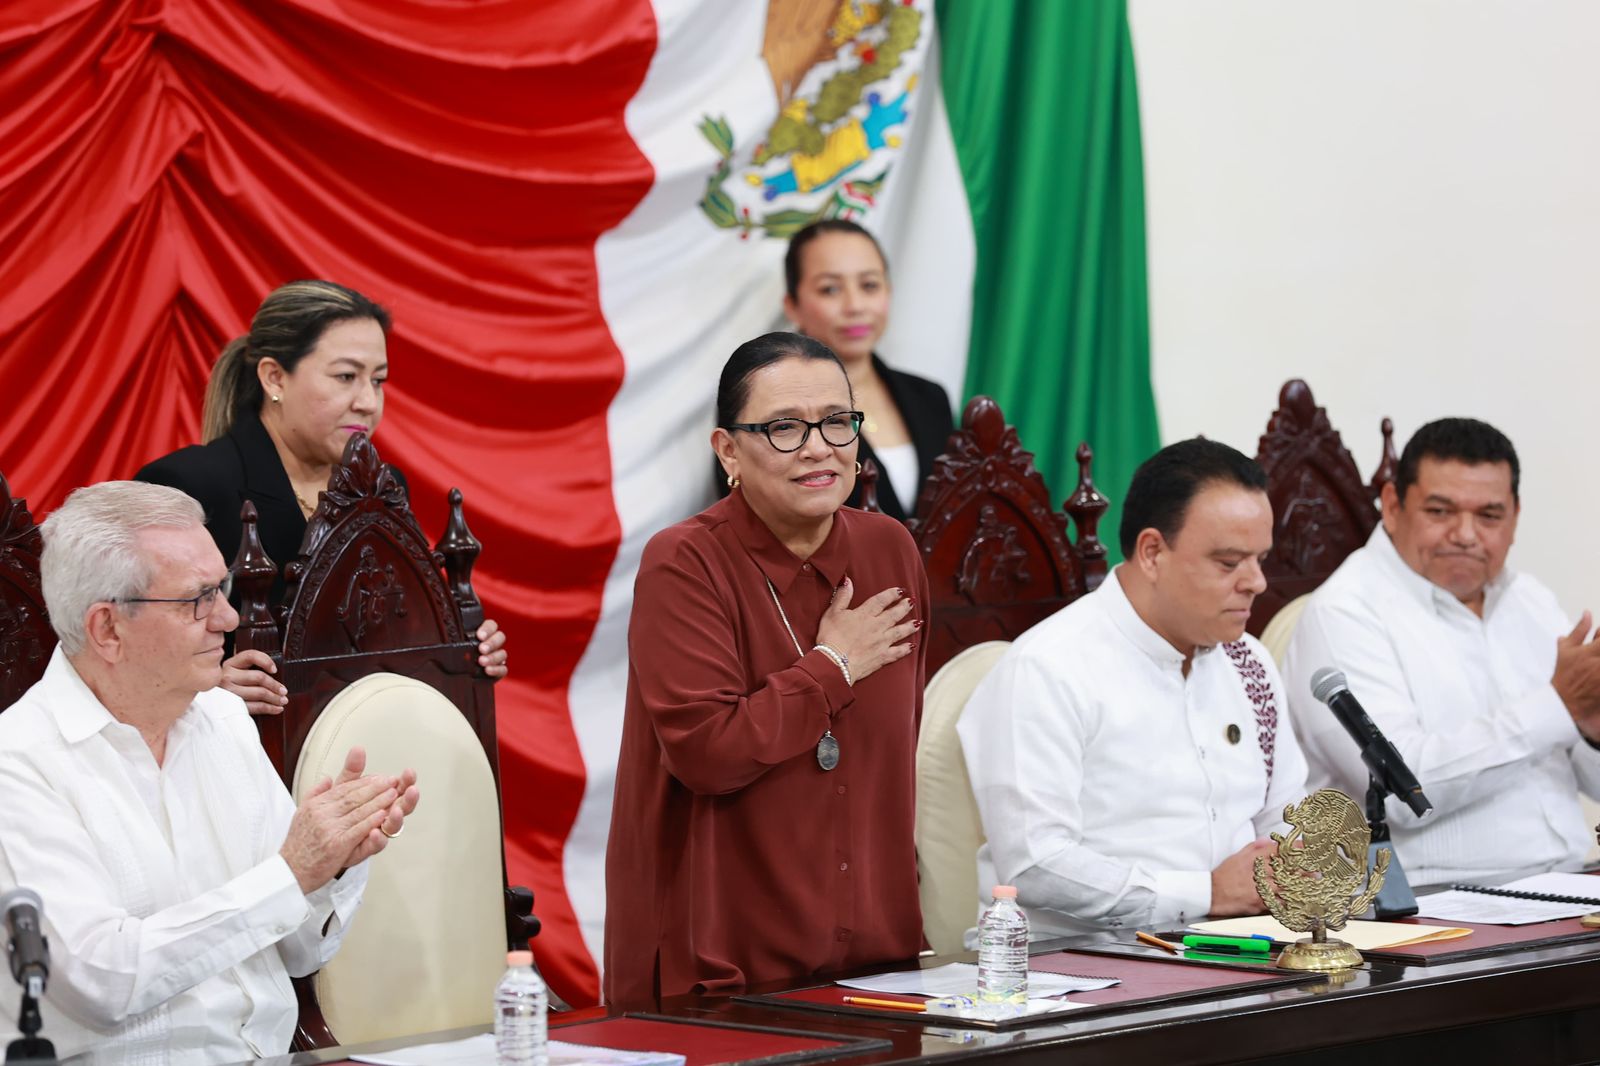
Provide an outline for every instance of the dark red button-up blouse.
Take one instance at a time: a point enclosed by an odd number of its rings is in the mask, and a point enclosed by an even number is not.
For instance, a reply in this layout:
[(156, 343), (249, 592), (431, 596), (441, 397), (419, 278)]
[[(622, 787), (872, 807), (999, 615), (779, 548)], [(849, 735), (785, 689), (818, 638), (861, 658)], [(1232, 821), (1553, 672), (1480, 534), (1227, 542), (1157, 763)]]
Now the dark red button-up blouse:
[[(928, 585), (919, 556), (905, 527), (884, 516), (842, 508), (820, 550), (804, 562), (787, 550), (737, 493), (654, 537), (645, 550), (636, 584), (629, 636), (630, 670), (608, 850), (604, 989), (608, 1003), (626, 1009), (649, 1008), (659, 997), (692, 992), (734, 992), (752, 984), (914, 957), (923, 943), (913, 837), (915, 744), (923, 694), (924, 647), (849, 687), (834, 662), (811, 647), (834, 588), (849, 576), (855, 605), (886, 588), (900, 587), (915, 598), (914, 616), (925, 618)], [(842, 751), (836, 770), (821, 770), (814, 749), (830, 728)], [(767, 587), (770, 579), (805, 654), (799, 656)]]

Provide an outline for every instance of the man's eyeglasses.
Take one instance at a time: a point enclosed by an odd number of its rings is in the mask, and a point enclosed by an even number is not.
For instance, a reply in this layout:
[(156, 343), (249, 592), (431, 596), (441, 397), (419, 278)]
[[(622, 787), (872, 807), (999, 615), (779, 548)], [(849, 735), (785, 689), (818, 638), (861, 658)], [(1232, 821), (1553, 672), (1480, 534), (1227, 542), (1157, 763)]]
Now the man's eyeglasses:
[(864, 418), (861, 411), (845, 411), (830, 415), (819, 421), (813, 422), (795, 418), (781, 418), (762, 423), (730, 424), (722, 427), (727, 430), (763, 433), (775, 449), (781, 452), (793, 452), (803, 448), (814, 428), (829, 446), (844, 447), (855, 441), (859, 435)]
[(230, 571), (219, 584), (202, 588), (195, 596), (187, 598), (163, 598), (133, 597), (114, 599), (108, 602), (127, 604), (140, 603), (161, 603), (188, 604), (192, 605), (195, 621), (202, 621), (212, 612), (219, 596), (225, 601), (231, 596), (234, 578)]

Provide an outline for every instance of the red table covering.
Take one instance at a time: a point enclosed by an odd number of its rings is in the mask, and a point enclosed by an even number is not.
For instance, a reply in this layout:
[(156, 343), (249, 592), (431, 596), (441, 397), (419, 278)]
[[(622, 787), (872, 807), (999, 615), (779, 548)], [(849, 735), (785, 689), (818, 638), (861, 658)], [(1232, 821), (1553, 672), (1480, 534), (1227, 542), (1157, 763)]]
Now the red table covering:
[(831, 1052), (854, 1042), (852, 1038), (802, 1035), (778, 1031), (700, 1022), (682, 1022), (644, 1017), (627, 1016), (553, 1027), (550, 1032), (551, 1038), (566, 1042), (633, 1051), (669, 1051), (686, 1055), (686, 1066), (712, 1066), (755, 1059), (795, 1056), (811, 1057), (819, 1052)]
[[(556, 1019), (548, 1030), (551, 1040), (630, 1051), (668, 1051), (686, 1056), (686, 1066), (708, 1066), (762, 1059), (767, 1063), (829, 1058), (887, 1047), (887, 1042), (853, 1037), (798, 1034), (781, 1030), (690, 1020), (677, 1020), (647, 1016), (623, 1016), (574, 1021), (564, 1024)], [(418, 1035), (413, 1043), (420, 1045), (429, 1042), (427, 1035)], [(351, 1060), (340, 1060), (327, 1066), (346, 1066)]]

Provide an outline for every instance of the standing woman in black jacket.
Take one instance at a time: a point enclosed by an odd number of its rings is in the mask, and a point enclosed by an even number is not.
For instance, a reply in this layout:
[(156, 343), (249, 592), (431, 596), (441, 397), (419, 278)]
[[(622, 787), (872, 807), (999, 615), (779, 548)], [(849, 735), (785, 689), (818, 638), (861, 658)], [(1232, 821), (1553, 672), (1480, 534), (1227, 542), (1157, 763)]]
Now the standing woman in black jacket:
[[(374, 433), (383, 414), (383, 386), (389, 372), (386, 342), (391, 317), (384, 308), (356, 291), (325, 280), (289, 282), (267, 296), (253, 318), (249, 333), (227, 344), (211, 372), (203, 409), (202, 444), (189, 446), (149, 463), (134, 476), (138, 480), (176, 487), (200, 502), (206, 513), (207, 527), (225, 560), (235, 558), (242, 534), (240, 511), (244, 500), (255, 502), (263, 548), (280, 567), (298, 555), (309, 517), (354, 432)], [(252, 714), (277, 713), (286, 701), (286, 688), (271, 676), (275, 666), (263, 652), (237, 652), (224, 661), (222, 686), (245, 700)], [(505, 636), (494, 621), (485, 621), (478, 631), (480, 663), (492, 677), (506, 674)], [(282, 597), (282, 578), (274, 583), (273, 599)]]
[[(800, 332), (822, 342), (837, 355), (847, 370), (856, 404), (865, 416), (858, 459), (873, 459), (882, 475), (878, 483), (878, 500), (883, 512), (903, 522), (914, 514), (921, 485), (954, 429), (948, 395), (937, 382), (888, 367), (874, 352), (888, 324), (891, 292), (888, 266), (879, 244), (865, 228), (848, 220), (832, 219), (811, 223), (792, 236), (785, 259), (786, 289), (784, 311)], [(859, 484), (847, 504), (860, 506)]]

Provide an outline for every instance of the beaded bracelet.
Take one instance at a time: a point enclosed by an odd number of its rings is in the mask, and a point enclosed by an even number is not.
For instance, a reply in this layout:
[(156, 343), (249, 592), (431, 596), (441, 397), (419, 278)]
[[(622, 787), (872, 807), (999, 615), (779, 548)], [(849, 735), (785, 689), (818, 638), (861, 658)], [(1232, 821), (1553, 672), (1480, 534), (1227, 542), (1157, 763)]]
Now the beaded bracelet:
[(848, 665), (848, 658), (832, 646), (825, 644), (814, 645), (814, 649), (822, 652), (835, 663), (841, 671), (848, 685), (853, 686), (853, 680)]

